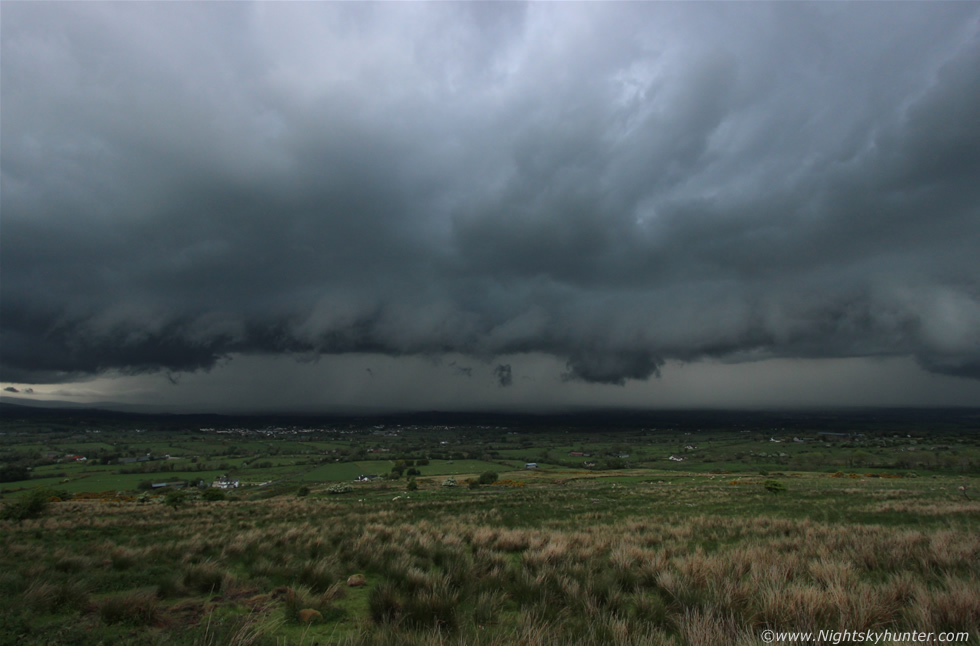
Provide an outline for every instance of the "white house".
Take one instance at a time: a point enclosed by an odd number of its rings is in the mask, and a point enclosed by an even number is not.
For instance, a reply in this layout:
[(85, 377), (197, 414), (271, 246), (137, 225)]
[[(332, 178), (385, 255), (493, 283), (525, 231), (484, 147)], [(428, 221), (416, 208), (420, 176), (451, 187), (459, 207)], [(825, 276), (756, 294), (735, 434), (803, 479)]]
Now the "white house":
[(240, 484), (240, 480), (232, 480), (225, 476), (221, 476), (212, 483), (211, 487), (216, 488), (224, 489), (235, 488), (239, 488)]

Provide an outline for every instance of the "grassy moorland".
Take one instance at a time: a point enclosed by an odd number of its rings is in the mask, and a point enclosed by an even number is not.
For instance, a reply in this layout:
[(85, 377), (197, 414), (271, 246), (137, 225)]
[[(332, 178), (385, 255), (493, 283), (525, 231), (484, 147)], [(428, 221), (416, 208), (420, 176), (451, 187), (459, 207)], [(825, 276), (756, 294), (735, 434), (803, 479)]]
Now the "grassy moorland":
[[(976, 644), (980, 618), (980, 502), (965, 497), (953, 479), (838, 478), (786, 474), (782, 493), (763, 489), (763, 478), (694, 476), (619, 483), (600, 478), (520, 484), (519, 480), (474, 489), (427, 484), (410, 493), (389, 483), (366, 485), (348, 494), (274, 495), (263, 500), (188, 501), (174, 508), (161, 503), (94, 499), (52, 503), (45, 516), (0, 526), (0, 643), (47, 644), (127, 643), (132, 644), (754, 644), (764, 628), (789, 631), (877, 629), (968, 632)], [(366, 586), (347, 587), (348, 577), (362, 573)]]
[[(312, 433), (157, 429), (138, 433), (119, 427), (7, 421), (0, 442), (4, 481), (0, 530), (0, 644), (261, 644), (278, 645), (443, 644), (762, 644), (764, 631), (909, 631), (964, 634), (972, 644), (980, 639), (980, 540), (979, 441), (973, 429), (891, 429), (829, 436), (818, 429), (699, 430), (695, 428), (595, 431), (556, 429), (533, 433), (503, 429), (323, 429)], [(220, 474), (242, 479), (242, 488), (228, 491), (191, 486)], [(364, 473), (384, 476), (365, 484), (351, 481)], [(538, 470), (523, 469), (525, 461), (538, 461)], [(817, 635), (805, 643), (834, 643)]]

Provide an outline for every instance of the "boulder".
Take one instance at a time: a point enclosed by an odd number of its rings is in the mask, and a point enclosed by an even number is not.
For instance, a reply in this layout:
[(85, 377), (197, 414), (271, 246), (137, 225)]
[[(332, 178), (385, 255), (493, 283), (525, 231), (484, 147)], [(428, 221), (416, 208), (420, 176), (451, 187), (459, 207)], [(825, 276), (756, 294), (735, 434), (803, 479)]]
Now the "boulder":
[(358, 587), (366, 585), (366, 580), (363, 574), (356, 574), (350, 576), (347, 580), (347, 586), (352, 587)]

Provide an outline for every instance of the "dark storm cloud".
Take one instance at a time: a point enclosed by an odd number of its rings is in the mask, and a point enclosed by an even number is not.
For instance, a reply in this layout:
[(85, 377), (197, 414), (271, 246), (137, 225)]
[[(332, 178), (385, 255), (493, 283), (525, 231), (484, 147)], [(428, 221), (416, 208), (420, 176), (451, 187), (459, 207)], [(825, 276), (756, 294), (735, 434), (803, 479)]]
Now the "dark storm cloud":
[(2, 24), (2, 379), (20, 383), (56, 381), (113, 369), (126, 372), (206, 370), (235, 353), (287, 353), (308, 359), (326, 353), (371, 352), (394, 356), (457, 353), (486, 360), (511, 353), (544, 352), (567, 362), (567, 378), (614, 384), (656, 375), (666, 360), (912, 355), (930, 371), (980, 378), (980, 123), (980, 8), (975, 4), (636, 4), (4, 3)]

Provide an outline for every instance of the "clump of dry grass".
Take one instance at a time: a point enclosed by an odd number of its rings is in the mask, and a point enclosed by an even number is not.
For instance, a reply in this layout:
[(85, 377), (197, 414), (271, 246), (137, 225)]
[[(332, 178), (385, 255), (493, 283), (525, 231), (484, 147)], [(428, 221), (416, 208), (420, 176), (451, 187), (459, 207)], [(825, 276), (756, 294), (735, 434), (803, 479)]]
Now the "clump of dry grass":
[(110, 625), (120, 623), (126, 623), (137, 626), (151, 626), (159, 620), (159, 615), (156, 598), (153, 593), (140, 591), (132, 593), (108, 597), (100, 601), (97, 607), (98, 615), (104, 623)]
[(74, 574), (83, 572), (93, 566), (93, 561), (88, 558), (63, 551), (60, 551), (54, 555), (55, 560), (53, 566), (56, 571), (68, 574)]
[(198, 592), (208, 594), (212, 594), (220, 591), (226, 573), (224, 569), (214, 561), (209, 560), (197, 564), (188, 566), (184, 571), (183, 578), (183, 585)]
[(727, 615), (720, 615), (709, 609), (704, 610), (687, 610), (679, 623), (679, 632), (682, 643), (688, 646), (732, 646), (757, 643), (756, 637), (747, 627), (739, 623), (734, 617)]
[(23, 593), (22, 598), (24, 606), (38, 613), (52, 613), (79, 610), (87, 606), (89, 599), (89, 593), (85, 584), (74, 580), (65, 580), (58, 582), (47, 582), (36, 578), (29, 583)]
[(980, 595), (976, 594), (980, 586), (980, 581), (975, 575), (965, 579), (957, 579), (947, 575), (940, 586), (932, 587), (920, 584), (914, 589), (914, 603), (905, 610), (910, 624), (921, 630), (934, 632), (955, 631), (965, 631), (976, 636), (980, 630)]
[(117, 570), (126, 570), (136, 565), (140, 560), (143, 555), (138, 551), (122, 547), (112, 547), (109, 551), (109, 559), (113, 568)]
[(312, 590), (319, 593), (323, 593), (336, 583), (337, 583), (341, 576), (341, 571), (339, 565), (333, 560), (322, 559), (320, 560), (310, 560), (303, 563), (298, 572), (297, 580), (302, 584), (307, 586)]

